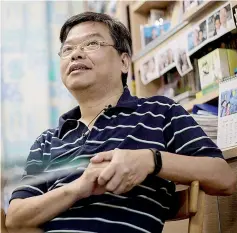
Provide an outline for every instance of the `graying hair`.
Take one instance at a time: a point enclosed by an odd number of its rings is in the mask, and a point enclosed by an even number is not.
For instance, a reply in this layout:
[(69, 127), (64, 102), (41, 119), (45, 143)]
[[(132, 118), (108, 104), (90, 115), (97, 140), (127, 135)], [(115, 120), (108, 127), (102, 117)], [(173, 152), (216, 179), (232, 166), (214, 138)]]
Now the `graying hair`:
[[(127, 53), (130, 58), (132, 55), (132, 44), (131, 35), (128, 29), (119, 21), (113, 18), (106, 14), (91, 12), (83, 12), (85, 13), (78, 14), (71, 17), (65, 22), (61, 29), (60, 34), (60, 40), (62, 44), (64, 43), (70, 30), (76, 25), (77, 25), (81, 23), (90, 21), (103, 23), (108, 26), (110, 33), (111, 36), (114, 42), (114, 46), (116, 50), (117, 50), (119, 54), (126, 53)], [(123, 86), (126, 86), (127, 77), (127, 73), (122, 73), (122, 80)]]

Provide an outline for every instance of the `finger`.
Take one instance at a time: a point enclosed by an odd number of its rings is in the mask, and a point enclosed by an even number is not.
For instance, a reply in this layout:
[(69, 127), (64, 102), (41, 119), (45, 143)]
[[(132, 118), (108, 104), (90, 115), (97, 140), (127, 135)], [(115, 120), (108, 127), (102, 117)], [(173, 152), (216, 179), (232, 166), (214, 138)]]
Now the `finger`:
[(89, 160), (92, 162), (93, 163), (100, 163), (104, 161), (111, 161), (113, 157), (113, 151), (105, 151), (107, 152), (102, 152), (97, 154)]
[(115, 190), (116, 190), (123, 180), (124, 176), (123, 176), (118, 172), (116, 172), (112, 178), (112, 179), (109, 180), (106, 186), (106, 190), (112, 192)]
[(135, 185), (131, 185), (131, 184), (127, 182), (126, 176), (125, 178), (113, 193), (116, 194), (120, 194), (125, 193), (131, 190), (134, 186)]
[(113, 192), (115, 194), (120, 194), (125, 193), (126, 187), (127, 189), (127, 185), (126, 180), (128, 179), (124, 178), (120, 184), (118, 186)]
[(108, 183), (109, 179), (110, 181), (114, 175), (116, 171), (116, 166), (112, 163), (108, 165), (100, 174), (98, 178), (98, 184), (102, 186)]
[(103, 186), (98, 185), (98, 183), (96, 183), (93, 191), (93, 195), (100, 195), (105, 193), (106, 191), (105, 187)]

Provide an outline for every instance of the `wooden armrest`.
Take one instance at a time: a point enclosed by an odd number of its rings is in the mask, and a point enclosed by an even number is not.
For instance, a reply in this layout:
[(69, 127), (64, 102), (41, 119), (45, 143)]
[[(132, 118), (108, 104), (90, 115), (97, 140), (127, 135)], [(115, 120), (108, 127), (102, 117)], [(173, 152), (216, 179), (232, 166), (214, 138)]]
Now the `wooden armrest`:
[(199, 193), (200, 193), (199, 186), (199, 182), (197, 181), (193, 181), (190, 186), (187, 189), (179, 191), (176, 191), (175, 195), (175, 199), (176, 211), (177, 211), (175, 216), (170, 219), (169, 221), (174, 221), (188, 218), (195, 215), (196, 214), (198, 209)]
[(199, 182), (197, 181), (193, 181), (191, 184), (190, 189), (189, 210), (190, 215), (192, 216), (196, 214), (198, 209), (198, 205), (199, 191), (200, 190), (199, 187)]

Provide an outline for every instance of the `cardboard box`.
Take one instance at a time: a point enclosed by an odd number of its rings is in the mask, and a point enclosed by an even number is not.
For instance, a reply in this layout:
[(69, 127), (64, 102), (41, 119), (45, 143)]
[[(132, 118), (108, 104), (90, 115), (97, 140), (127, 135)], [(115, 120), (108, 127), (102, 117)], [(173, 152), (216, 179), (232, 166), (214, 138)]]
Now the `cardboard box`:
[(214, 84), (218, 84), (220, 79), (234, 75), (234, 70), (237, 66), (237, 52), (236, 50), (226, 49), (217, 49), (203, 57), (198, 60), (198, 64), (200, 80), (201, 88), (202, 90), (209, 86)]

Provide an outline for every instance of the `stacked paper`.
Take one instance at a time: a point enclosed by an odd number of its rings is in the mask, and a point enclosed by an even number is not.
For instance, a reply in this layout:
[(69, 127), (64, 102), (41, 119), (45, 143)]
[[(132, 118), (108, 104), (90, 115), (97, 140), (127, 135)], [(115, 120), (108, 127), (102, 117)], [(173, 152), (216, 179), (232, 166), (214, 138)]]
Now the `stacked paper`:
[(208, 136), (212, 139), (214, 143), (217, 143), (217, 138), (218, 120), (218, 116), (214, 115), (211, 114), (205, 111), (200, 110), (196, 113), (198, 114), (192, 114), (192, 115), (194, 119), (202, 128), (207, 135)]

